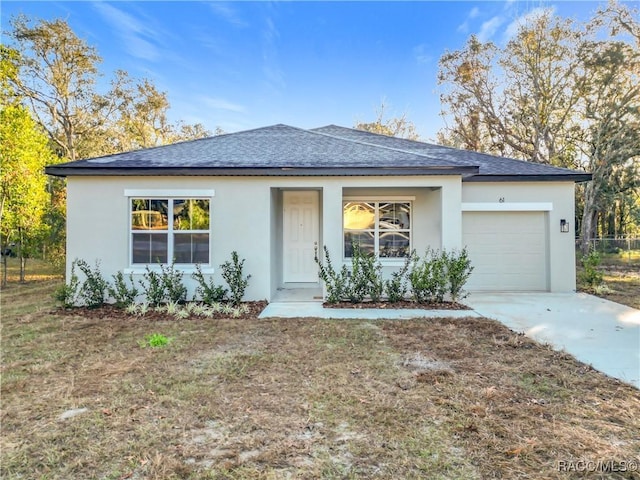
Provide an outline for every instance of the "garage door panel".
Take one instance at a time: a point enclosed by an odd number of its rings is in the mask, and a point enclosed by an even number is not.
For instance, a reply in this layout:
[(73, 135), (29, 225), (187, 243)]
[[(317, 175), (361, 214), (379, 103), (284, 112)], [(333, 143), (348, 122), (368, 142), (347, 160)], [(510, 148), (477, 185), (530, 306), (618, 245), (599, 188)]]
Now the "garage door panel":
[(523, 291), (547, 290), (547, 248), (545, 220), (545, 212), (463, 212), (463, 243), (467, 248), (474, 270), (467, 285), (468, 290), (508, 291), (512, 290)]

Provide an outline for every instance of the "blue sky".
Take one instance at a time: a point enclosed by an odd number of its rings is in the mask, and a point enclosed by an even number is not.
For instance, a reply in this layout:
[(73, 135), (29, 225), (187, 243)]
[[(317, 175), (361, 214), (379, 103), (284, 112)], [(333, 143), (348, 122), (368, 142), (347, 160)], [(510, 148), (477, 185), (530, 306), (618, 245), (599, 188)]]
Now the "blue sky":
[(373, 121), (383, 98), (390, 115), (406, 114), (425, 141), (433, 138), (442, 125), (437, 82), (438, 59), (445, 51), (462, 48), (471, 33), (500, 44), (506, 42), (518, 24), (538, 8), (554, 8), (557, 14), (579, 20), (589, 19), (601, 3), (593, 1), (504, 1), (464, 2), (448, 1), (378, 2), (233, 2), (149, 1), (127, 2), (50, 1), (42, 2), (4, 0), (2, 4), (2, 31), (7, 31), (12, 15), (23, 13), (33, 18), (64, 18), (76, 33), (97, 49), (104, 60), (101, 70), (108, 76), (116, 69), (127, 70), (131, 76), (150, 78), (160, 90), (167, 92), (171, 106), (170, 119), (191, 123), (200, 122), (212, 131), (217, 125), (229, 132), (282, 123), (309, 129), (332, 123), (349, 127), (360, 121)]

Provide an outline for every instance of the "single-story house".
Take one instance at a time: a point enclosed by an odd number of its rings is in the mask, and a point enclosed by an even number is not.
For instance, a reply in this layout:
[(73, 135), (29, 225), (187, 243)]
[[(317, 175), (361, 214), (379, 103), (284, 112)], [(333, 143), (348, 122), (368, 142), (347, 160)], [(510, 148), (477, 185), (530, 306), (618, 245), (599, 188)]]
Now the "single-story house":
[(309, 130), (280, 125), (72, 162), (48, 167), (46, 173), (67, 178), (67, 276), (73, 260), (99, 261), (105, 279), (121, 270), (140, 279), (146, 268), (174, 260), (191, 291), (195, 288), (190, 275), (196, 263), (222, 285), (219, 266), (235, 251), (245, 260), (245, 274), (251, 274), (246, 300), (274, 299), (289, 289), (309, 289), (310, 296), (320, 288), (313, 249), (327, 247), (335, 266), (350, 261), (352, 241), (357, 240), (364, 250), (377, 253), (386, 273), (398, 268), (412, 249), (422, 254), (427, 248), (468, 249), (474, 269), (467, 290), (568, 292), (575, 289), (574, 183), (590, 180), (590, 174), (544, 165), (365, 132), (333, 125)]

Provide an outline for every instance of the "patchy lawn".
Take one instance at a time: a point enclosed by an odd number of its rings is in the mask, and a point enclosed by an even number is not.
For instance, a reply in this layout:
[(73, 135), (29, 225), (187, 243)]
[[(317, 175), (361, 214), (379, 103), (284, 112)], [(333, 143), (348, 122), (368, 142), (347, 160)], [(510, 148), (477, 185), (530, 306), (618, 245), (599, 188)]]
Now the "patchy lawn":
[[(104, 319), (99, 312), (80, 315), (53, 309), (48, 296), (56, 285), (50, 282), (11, 286), (2, 293), (2, 422), (0, 478), (70, 478), (139, 479), (418, 478), (441, 479), (640, 478), (639, 472), (610, 472), (604, 475), (559, 472), (562, 462), (629, 462), (640, 459), (640, 391), (594, 371), (573, 359), (514, 333), (494, 321), (481, 319), (438, 319), (403, 321), (258, 320), (254, 317), (230, 320), (154, 320), (113, 311)], [(167, 336), (171, 343), (159, 349), (139, 346), (153, 332)]]
[[(640, 309), (640, 251), (624, 251), (617, 254), (603, 254), (601, 258), (601, 263), (600, 268), (604, 274), (604, 282), (605, 288), (593, 290), (579, 285), (579, 289), (606, 299), (638, 309)], [(578, 266), (578, 272), (582, 269)]]

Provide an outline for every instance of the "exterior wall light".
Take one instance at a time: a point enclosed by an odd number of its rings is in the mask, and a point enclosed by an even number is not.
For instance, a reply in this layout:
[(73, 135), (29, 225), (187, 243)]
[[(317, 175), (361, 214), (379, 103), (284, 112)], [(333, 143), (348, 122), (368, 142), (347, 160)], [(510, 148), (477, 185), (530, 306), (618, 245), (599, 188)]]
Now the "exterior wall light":
[(564, 219), (561, 219), (560, 222), (560, 231), (563, 233), (568, 233), (569, 231), (569, 222)]

